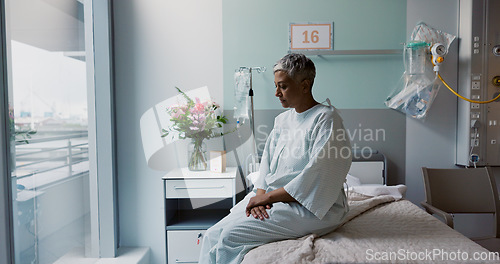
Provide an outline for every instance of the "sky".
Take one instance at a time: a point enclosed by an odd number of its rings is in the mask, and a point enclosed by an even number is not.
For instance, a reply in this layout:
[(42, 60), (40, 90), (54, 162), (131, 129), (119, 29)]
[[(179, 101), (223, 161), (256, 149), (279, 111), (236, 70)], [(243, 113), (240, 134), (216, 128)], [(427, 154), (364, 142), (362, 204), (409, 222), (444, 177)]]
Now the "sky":
[(47, 113), (53, 113), (53, 117), (65, 119), (75, 117), (87, 119), (87, 103), (86, 70), (85, 62), (80, 60), (65, 56), (62, 52), (53, 52), (41, 49), (18, 42), (12, 40), (12, 79), (15, 116), (19, 117), (22, 112), (33, 112), (32, 117), (42, 117)]

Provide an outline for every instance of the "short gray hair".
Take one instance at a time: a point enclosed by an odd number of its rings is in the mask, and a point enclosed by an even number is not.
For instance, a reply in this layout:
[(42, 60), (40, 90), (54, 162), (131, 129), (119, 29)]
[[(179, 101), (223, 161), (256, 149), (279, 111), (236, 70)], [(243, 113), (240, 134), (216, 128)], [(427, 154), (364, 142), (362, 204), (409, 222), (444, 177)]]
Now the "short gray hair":
[(315, 80), (316, 71), (315, 66), (311, 59), (307, 58), (304, 54), (291, 53), (286, 55), (282, 58), (274, 65), (273, 72), (282, 71), (286, 72), (290, 77), (299, 82), (307, 79), (311, 81), (311, 88)]

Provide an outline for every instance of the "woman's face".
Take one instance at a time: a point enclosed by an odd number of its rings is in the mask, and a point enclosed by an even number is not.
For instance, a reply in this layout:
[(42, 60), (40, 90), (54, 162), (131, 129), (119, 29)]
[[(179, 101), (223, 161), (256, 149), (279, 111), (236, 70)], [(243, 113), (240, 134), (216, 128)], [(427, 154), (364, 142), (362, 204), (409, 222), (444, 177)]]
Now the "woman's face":
[(286, 72), (282, 71), (276, 71), (274, 75), (275, 75), (275, 85), (276, 89), (275, 96), (278, 97), (281, 103), (284, 108), (294, 108), (296, 109), (300, 107), (304, 101), (304, 99), (306, 96), (307, 89), (305, 81), (300, 83), (290, 77)]

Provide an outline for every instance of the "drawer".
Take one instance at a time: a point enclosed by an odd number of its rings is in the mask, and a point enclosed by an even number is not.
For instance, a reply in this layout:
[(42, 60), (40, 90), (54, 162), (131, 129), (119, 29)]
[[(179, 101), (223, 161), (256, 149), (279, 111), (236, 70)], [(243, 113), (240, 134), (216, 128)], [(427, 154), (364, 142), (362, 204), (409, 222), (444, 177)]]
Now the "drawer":
[(167, 231), (168, 259), (168, 264), (194, 263), (198, 263), (201, 247), (203, 236), (206, 230), (199, 230), (179, 231)]
[(233, 196), (234, 184), (234, 179), (177, 179), (175, 180), (166, 180), (166, 198), (225, 198)]

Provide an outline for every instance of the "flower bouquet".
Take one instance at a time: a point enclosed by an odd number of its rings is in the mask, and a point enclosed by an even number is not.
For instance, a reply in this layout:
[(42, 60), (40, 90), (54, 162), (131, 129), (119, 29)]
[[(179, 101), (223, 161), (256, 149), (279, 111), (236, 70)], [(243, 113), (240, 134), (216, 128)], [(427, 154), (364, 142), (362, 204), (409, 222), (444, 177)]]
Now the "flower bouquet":
[(207, 165), (206, 148), (203, 140), (222, 136), (235, 130), (226, 133), (218, 132), (219, 128), (222, 128), (222, 124), (227, 123), (227, 118), (216, 113), (220, 106), (216, 103), (208, 100), (203, 102), (198, 98), (192, 99), (181, 90), (176, 87), (179, 93), (181, 93), (186, 100), (186, 103), (171, 106), (166, 109), (171, 118), (173, 125), (166, 129), (162, 129), (162, 137), (165, 137), (174, 132), (181, 139), (191, 138), (191, 142), (188, 151), (188, 168), (191, 170), (207, 170)]

